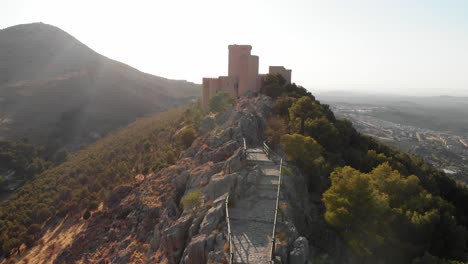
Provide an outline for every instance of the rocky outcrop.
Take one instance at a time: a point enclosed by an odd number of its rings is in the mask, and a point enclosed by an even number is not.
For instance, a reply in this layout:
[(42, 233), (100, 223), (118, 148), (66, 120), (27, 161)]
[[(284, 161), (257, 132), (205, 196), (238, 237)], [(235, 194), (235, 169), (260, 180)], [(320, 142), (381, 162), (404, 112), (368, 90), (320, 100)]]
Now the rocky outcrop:
[(224, 221), (225, 213), (225, 196), (221, 196), (216, 202), (216, 205), (208, 210), (200, 226), (200, 230), (199, 233), (204, 234), (209, 234), (217, 228), (220, 222)]
[(189, 215), (185, 215), (185, 216), (178, 219), (174, 224), (167, 228), (161, 233), (163, 238), (161, 241), (162, 249), (165, 254), (169, 260), (170, 263), (177, 263), (180, 258), (183, 251), (185, 247), (185, 242), (188, 235), (188, 230), (192, 223), (193, 216)]
[[(224, 247), (226, 243), (225, 200), (227, 193), (243, 192), (249, 181), (255, 180), (255, 170), (247, 172), (243, 147), (244, 137), (249, 145), (260, 144), (264, 140), (263, 133), (268, 115), (272, 112), (273, 103), (270, 98), (263, 96), (251, 98), (242, 98), (235, 107), (221, 114), (207, 116), (202, 122), (198, 137), (187, 150), (182, 153), (175, 164), (156, 173), (139, 177), (139, 181), (131, 185), (124, 185), (115, 189), (104, 204), (104, 209), (93, 214), (89, 220), (87, 229), (57, 258), (56, 263), (74, 263), (79, 260), (88, 263), (219, 263), (226, 261), (226, 253)], [(193, 209), (183, 210), (179, 204), (182, 197), (198, 189), (202, 194), (202, 203)]]
[[(175, 164), (156, 173), (139, 177), (137, 183), (117, 187), (106, 200), (102, 211), (94, 213), (88, 221), (88, 227), (57, 259), (56, 263), (74, 263), (78, 261), (89, 263), (221, 263), (227, 261), (228, 253), (225, 247), (227, 243), (227, 228), (225, 220), (225, 200), (228, 192), (234, 203), (237, 197), (248, 197), (255, 192), (253, 186), (261, 182), (262, 173), (258, 166), (248, 165), (243, 148), (244, 138), (248, 146), (259, 146), (263, 143), (267, 117), (272, 113), (273, 101), (265, 95), (251, 98), (242, 98), (235, 107), (222, 114), (205, 116), (199, 131), (200, 136), (182, 153)], [(277, 258), (280, 263), (307, 263), (320, 248), (321, 242), (327, 241), (327, 246), (335, 249), (330, 254), (340, 254), (341, 245), (333, 231), (324, 226), (320, 205), (310, 199), (304, 179), (300, 173), (291, 166), (292, 174), (284, 176), (282, 188), (282, 201), (277, 231), (283, 235), (276, 246)], [(185, 210), (180, 205), (181, 198), (199, 189), (202, 195), (201, 202)]]
[(293, 248), (289, 254), (289, 263), (292, 264), (307, 264), (309, 260), (309, 245), (308, 240), (304, 237), (299, 237), (294, 241), (293, 246)]

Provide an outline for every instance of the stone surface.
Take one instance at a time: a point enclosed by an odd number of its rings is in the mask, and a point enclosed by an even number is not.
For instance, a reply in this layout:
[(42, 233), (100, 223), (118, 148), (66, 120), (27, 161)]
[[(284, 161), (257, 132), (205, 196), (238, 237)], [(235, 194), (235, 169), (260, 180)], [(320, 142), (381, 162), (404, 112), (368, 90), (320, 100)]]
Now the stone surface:
[(200, 226), (200, 230), (199, 233), (204, 234), (208, 234), (212, 232), (218, 225), (221, 220), (225, 217), (225, 203), (219, 203), (218, 205), (213, 207), (209, 209), (204, 218)]
[(249, 192), (251, 196), (244, 195), (245, 193), (235, 200), (234, 205), (229, 210), (231, 221), (231, 228), (233, 236), (234, 257), (235, 263), (267, 263), (271, 260), (272, 238), (279, 174), (279, 166), (270, 161), (263, 152), (261, 148), (247, 149), (247, 152), (249, 161), (253, 166), (246, 181), (252, 185)]
[(231, 157), (226, 160), (223, 166), (223, 170), (225, 174), (228, 174), (236, 172), (240, 170), (244, 167), (245, 163), (245, 158), (244, 149), (240, 146), (234, 153)]
[(293, 246), (293, 250), (290, 252), (289, 257), (289, 263), (292, 264), (307, 264), (307, 262), (309, 258), (309, 244), (306, 238), (301, 236), (294, 241)]
[(185, 243), (187, 236), (188, 230), (192, 222), (192, 215), (186, 215), (186, 216), (179, 218), (175, 224), (167, 228), (163, 231), (161, 240), (164, 247), (164, 251), (165, 251), (168, 257), (172, 262), (177, 263), (181, 256), (184, 249)]
[(203, 134), (204, 134), (212, 130), (215, 126), (216, 125), (215, 120), (212, 116), (206, 116), (202, 121), (200, 127), (200, 133)]
[(189, 264), (193, 264), (206, 263), (206, 256), (207, 252), (205, 250), (206, 244), (206, 240), (207, 236), (203, 234), (202, 234), (192, 238), (186, 249), (186, 254), (184, 258), (182, 263)]
[[(260, 146), (264, 139), (263, 134), (267, 119), (273, 108), (273, 100), (264, 96), (239, 99), (237, 106), (221, 114), (210, 116), (203, 120), (199, 136), (188, 149), (183, 152), (176, 163), (155, 173), (146, 175), (134, 184), (118, 187), (108, 198), (102, 211), (95, 212), (88, 221), (88, 227), (57, 259), (57, 263), (77, 262), (104, 263), (109, 259), (116, 263), (132, 263), (136, 258), (143, 263), (225, 263), (227, 255), (224, 248), (227, 242), (227, 228), (224, 204), (227, 193), (232, 193), (234, 210), (244, 208), (244, 210), (233, 211), (233, 233), (237, 242), (233, 249), (239, 251), (238, 256), (253, 263), (262, 263), (270, 259), (272, 226), (276, 195), (275, 165), (265, 157), (260, 148), (256, 149), (251, 147)], [(203, 196), (203, 205), (196, 211), (184, 211), (180, 205), (180, 200), (182, 196), (197, 189), (201, 189)], [(252, 161), (241, 160), (244, 137), (250, 150)], [(210, 202), (213, 206), (208, 209)]]
[(236, 173), (225, 175), (222, 173), (218, 173), (211, 177), (210, 181), (202, 190), (206, 200), (212, 200), (230, 191), (233, 187), (237, 178), (237, 173)]

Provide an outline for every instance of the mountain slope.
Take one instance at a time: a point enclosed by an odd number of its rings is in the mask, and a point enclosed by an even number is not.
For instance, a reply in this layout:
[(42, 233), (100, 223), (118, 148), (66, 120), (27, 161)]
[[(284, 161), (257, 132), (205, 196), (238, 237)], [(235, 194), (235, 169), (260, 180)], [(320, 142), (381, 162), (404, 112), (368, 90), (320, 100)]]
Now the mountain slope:
[(158, 171), (162, 168), (174, 163), (182, 147), (178, 142), (176, 134), (185, 126), (190, 126), (197, 115), (198, 108), (192, 105), (191, 107), (182, 107), (159, 113), (147, 118), (138, 119), (127, 127), (111, 133), (105, 137), (77, 152), (65, 162), (38, 175), (19, 188), (13, 195), (0, 203), (0, 263), (2, 263), (2, 255), (7, 256), (14, 251), (20, 252), (20, 244), (30, 245), (37, 239), (45, 223), (50, 222), (53, 227), (56, 221), (60, 221), (66, 215), (80, 218), (84, 210), (95, 210), (104, 197), (116, 186), (120, 184), (131, 182), (136, 174)]
[(182, 81), (170, 80), (144, 73), (119, 62), (107, 58), (95, 52), (64, 31), (51, 25), (36, 23), (16, 26), (0, 30), (0, 137), (8, 139), (28, 138), (36, 143), (58, 146), (66, 145), (77, 147), (90, 142), (116, 128), (127, 124), (136, 118), (186, 102), (198, 96), (199, 85)]

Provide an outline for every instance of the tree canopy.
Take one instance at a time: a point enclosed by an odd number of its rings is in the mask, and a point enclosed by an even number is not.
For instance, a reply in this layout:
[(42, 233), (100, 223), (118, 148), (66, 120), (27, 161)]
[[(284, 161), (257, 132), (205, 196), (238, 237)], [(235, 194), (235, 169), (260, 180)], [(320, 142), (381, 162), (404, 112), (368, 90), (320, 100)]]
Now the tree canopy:
[(326, 208), (325, 217), (329, 226), (335, 229), (354, 252), (360, 263), (376, 263), (383, 260), (393, 263), (410, 263), (414, 259), (415, 263), (456, 263), (456, 261), (468, 261), (467, 233), (468, 221), (468, 188), (459, 185), (440, 171), (416, 157), (408, 155), (357, 132), (349, 120), (336, 118), (328, 105), (322, 104), (311, 94), (302, 87), (281, 82), (281, 77), (271, 75), (267, 79), (268, 86), (261, 92), (275, 98), (275, 120), (283, 120), (288, 124), (279, 126), (279, 122), (268, 122), (267, 139), (282, 137), (277, 151), (284, 154), (288, 161), (298, 167), (306, 181), (309, 193), (323, 195), (323, 202)]
[[(419, 178), (413, 175), (404, 178), (397, 170), (393, 170), (387, 162), (378, 166), (368, 173), (363, 173), (348, 166), (336, 169), (330, 176), (331, 186), (323, 195), (323, 201), (326, 207), (325, 218), (328, 224), (336, 228), (357, 255), (368, 261), (379, 259), (386, 255), (390, 255), (401, 263), (407, 262), (416, 257), (428, 252), (435, 253), (441, 249), (440, 239), (444, 240), (441, 244), (451, 241), (454, 250), (464, 251), (466, 245), (465, 237), (466, 229), (454, 223), (450, 224), (453, 218), (453, 208), (445, 201), (428, 193), (420, 184)], [(443, 237), (436, 240), (431, 236), (440, 233)]]
[(209, 111), (217, 113), (220, 112), (224, 111), (233, 105), (233, 100), (228, 94), (224, 92), (220, 92), (215, 95), (211, 98), (210, 98), (208, 106), (209, 107)]

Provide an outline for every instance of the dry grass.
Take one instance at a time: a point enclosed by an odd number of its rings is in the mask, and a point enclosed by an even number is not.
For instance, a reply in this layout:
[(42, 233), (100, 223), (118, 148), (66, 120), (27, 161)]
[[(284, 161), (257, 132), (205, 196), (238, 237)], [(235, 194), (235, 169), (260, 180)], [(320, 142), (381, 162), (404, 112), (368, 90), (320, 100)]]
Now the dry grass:
[(210, 200), (206, 202), (205, 201), (205, 205), (206, 209), (209, 209), (213, 207), (213, 202), (214, 201)]
[(226, 241), (224, 245), (223, 249), (225, 253), (229, 253), (230, 249), (230, 246), (228, 242)]
[(42, 237), (39, 242), (35, 245), (29, 250), (24, 253), (19, 259), (18, 263), (53, 263), (59, 254), (74, 241), (74, 239), (81, 231), (85, 230), (87, 221), (77, 221), (66, 218), (54, 228), (49, 229)]

